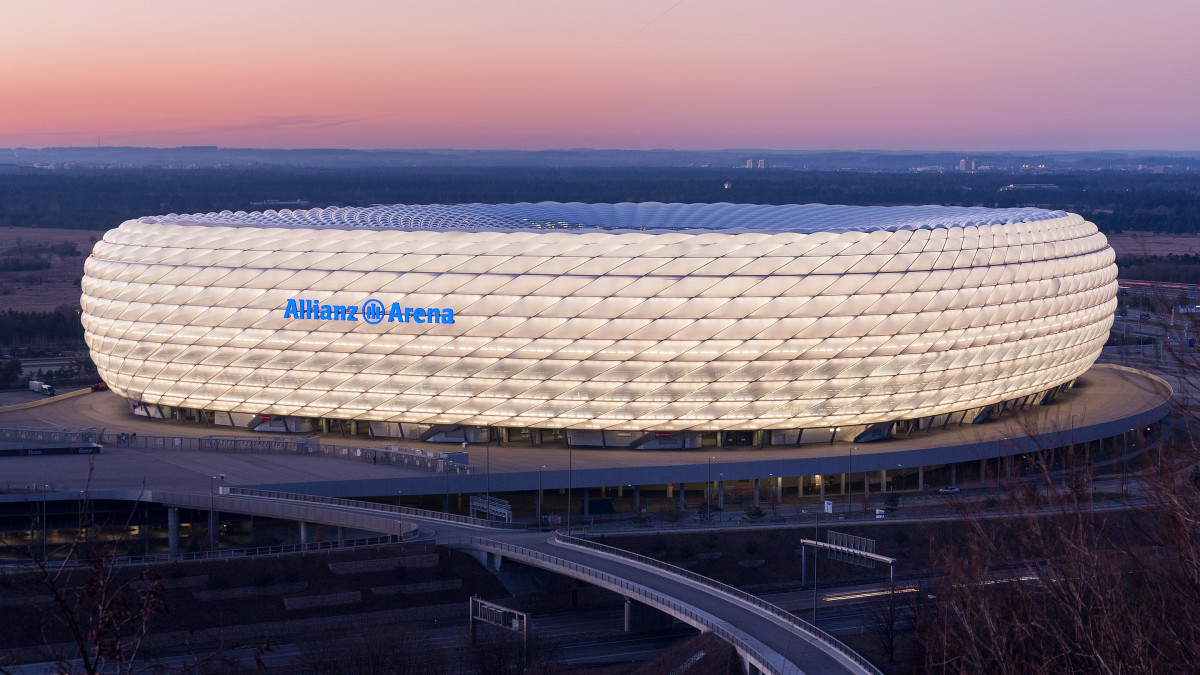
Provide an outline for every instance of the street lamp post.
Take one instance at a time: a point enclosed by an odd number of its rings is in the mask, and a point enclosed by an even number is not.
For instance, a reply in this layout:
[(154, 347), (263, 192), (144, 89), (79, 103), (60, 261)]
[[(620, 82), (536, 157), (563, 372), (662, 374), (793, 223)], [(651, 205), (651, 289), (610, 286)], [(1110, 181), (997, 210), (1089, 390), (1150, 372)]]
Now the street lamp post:
[(485, 466), (486, 472), (485, 491), (485, 495), (487, 499), (488, 507), (485, 511), (487, 514), (487, 519), (491, 520), (490, 495), (490, 425), (485, 427), (486, 440), (485, 445)]
[(542, 521), (543, 493), (543, 470), (547, 467), (544, 465), (540, 465), (538, 472), (538, 488), (536, 508), (537, 523), (540, 528)]
[(47, 484), (42, 485), (42, 559), (44, 563), (48, 558), (47, 523), (47, 513), (46, 496), (50, 486)]
[(852, 456), (855, 448), (852, 445), (849, 450), (847, 465), (846, 483), (847, 505), (847, 513), (849, 514), (852, 510)]
[(215, 489), (214, 485), (216, 480), (216, 476), (210, 476), (210, 508), (209, 512), (208, 525), (210, 544), (210, 551), (215, 552), (219, 544), (216, 532), (215, 523)]
[(707, 479), (705, 493), (705, 510), (706, 520), (712, 520), (712, 491), (713, 487), (711, 477), (712, 462), (715, 456), (710, 456), (708, 460)]
[(573, 478), (573, 447), (568, 438), (568, 456), (569, 460), (568, 467), (568, 489), (567, 512), (567, 524), (568, 536), (571, 536), (572, 528), (572, 500)]

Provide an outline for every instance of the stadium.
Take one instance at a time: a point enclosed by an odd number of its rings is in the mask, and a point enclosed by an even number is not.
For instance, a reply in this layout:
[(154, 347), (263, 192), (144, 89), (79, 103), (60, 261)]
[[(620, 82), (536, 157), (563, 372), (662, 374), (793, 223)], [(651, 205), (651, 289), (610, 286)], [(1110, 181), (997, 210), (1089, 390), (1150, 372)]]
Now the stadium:
[(338, 430), (431, 442), (500, 441), (649, 450), (872, 441), (915, 428), (983, 422), (1008, 408), (1047, 402), (1062, 394), (1100, 356), (1116, 307), (1117, 269), (1105, 237), (1079, 215), (1030, 208), (866, 207), (816, 205), (523, 203), (368, 207), (154, 216), (127, 221), (96, 244), (82, 278), (82, 318), (87, 343), (103, 380), (139, 414), (275, 432)]

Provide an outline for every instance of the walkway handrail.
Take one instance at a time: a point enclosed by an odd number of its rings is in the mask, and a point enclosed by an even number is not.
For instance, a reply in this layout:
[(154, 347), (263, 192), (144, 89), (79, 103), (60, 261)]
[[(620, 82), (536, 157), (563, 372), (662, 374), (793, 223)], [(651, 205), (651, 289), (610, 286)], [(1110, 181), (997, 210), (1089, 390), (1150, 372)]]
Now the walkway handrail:
[(307, 503), (331, 505), (370, 510), (399, 515), (451, 522), (474, 527), (496, 529), (525, 529), (524, 525), (507, 523), (422, 509), (349, 499), (238, 487), (222, 487), (222, 494), (233, 496), (256, 497), (270, 499), (280, 499)]
[(692, 582), (732, 597), (762, 610), (829, 647), (873, 675), (882, 675), (882, 672), (867, 660), (831, 635), (778, 606), (763, 599), (729, 585), (679, 567), (645, 556), (607, 545), (568, 535), (559, 530), (555, 535), (556, 541), (562, 543), (596, 551), (642, 564), (682, 577)]
[[(519, 561), (537, 560), (555, 567), (571, 570), (585, 577), (596, 580), (604, 587), (619, 589), (624, 594), (641, 599), (645, 604), (664, 608), (685, 618), (691, 623), (713, 633), (731, 644), (740, 652), (754, 657), (757, 667), (772, 675), (785, 675), (785, 669), (767, 659), (761, 648), (732, 632), (721, 623), (672, 598), (619, 577), (587, 566), (526, 548), (480, 537), (465, 537), (445, 540), (447, 546), (463, 546), (483, 550), (501, 551), (507, 557)], [(879, 673), (872, 668), (872, 673)]]
[[(390, 535), (372, 537), (314, 542), (303, 544), (284, 544), (269, 546), (220, 549), (213, 551), (180, 552), (175, 554), (165, 553), (113, 556), (105, 558), (105, 565), (142, 565), (190, 561), (284, 555), (324, 550), (387, 546), (401, 546), (404, 542), (398, 541)], [(28, 558), (22, 559), (0, 558), (0, 566), (16, 567), (32, 564)], [(87, 566), (88, 562), (84, 560), (65, 566), (70, 568)], [(59, 560), (51, 559), (57, 569)]]

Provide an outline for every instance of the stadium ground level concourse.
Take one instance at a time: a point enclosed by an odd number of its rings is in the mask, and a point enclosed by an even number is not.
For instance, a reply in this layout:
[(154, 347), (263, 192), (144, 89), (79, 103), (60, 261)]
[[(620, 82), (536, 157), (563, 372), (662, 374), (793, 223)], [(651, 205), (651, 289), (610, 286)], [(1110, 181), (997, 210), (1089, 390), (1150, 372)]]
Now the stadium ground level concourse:
[[(513, 493), (514, 507), (531, 515), (539, 485), (546, 493), (545, 511), (565, 509), (565, 496), (557, 493), (573, 488), (573, 512), (583, 511), (585, 501), (616, 498), (618, 510), (657, 504), (664, 495), (695, 507), (707, 493), (717, 505), (727, 496), (743, 499), (749, 494), (768, 498), (772, 490), (788, 499), (866, 493), (875, 496), (892, 491), (913, 491), (959, 483), (990, 482), (1020, 475), (1020, 456), (1049, 450), (1056, 461), (1066, 461), (1072, 450), (1096, 463), (1111, 464), (1155, 438), (1159, 423), (1170, 410), (1171, 387), (1155, 376), (1119, 366), (1097, 364), (1049, 404), (1017, 406), (982, 424), (961, 423), (956, 419), (873, 443), (834, 442), (741, 448), (706, 447), (694, 450), (649, 450), (578, 448), (498, 442), (470, 446), (470, 459), (477, 472), (469, 475), (417, 474), (393, 477), (341, 479), (335, 475), (317, 482), (279, 470), (269, 478), (261, 475), (230, 476), (231, 483), (277, 490), (340, 497), (404, 495), (405, 502), (427, 496), (420, 505), (437, 508), (461, 495)], [(139, 434), (203, 436), (215, 432), (231, 435), (235, 430), (155, 420), (137, 420)], [(458, 449), (445, 444), (414, 441), (404, 444), (429, 450)], [(357, 438), (365, 449), (387, 447), (387, 439)], [(324, 436), (323, 443), (353, 445), (356, 440)], [(360, 461), (371, 461), (365, 451)]]
[(1075, 385), (1072, 380), (1047, 389), (992, 404), (916, 418), (902, 418), (871, 424), (785, 429), (733, 429), (709, 431), (682, 431), (603, 429), (552, 429), (494, 426), (446, 425), (228, 412), (129, 401), (130, 411), (139, 416), (234, 428), (244, 428), (257, 433), (325, 433), (388, 439), (407, 446), (417, 441), (441, 446), (445, 452), (459, 445), (534, 446), (644, 450), (702, 450), (706, 448), (762, 448), (768, 446), (796, 447), (813, 444), (833, 444), (837, 442), (870, 443), (953, 425), (982, 424), (1009, 413), (1041, 405), (1050, 405)]

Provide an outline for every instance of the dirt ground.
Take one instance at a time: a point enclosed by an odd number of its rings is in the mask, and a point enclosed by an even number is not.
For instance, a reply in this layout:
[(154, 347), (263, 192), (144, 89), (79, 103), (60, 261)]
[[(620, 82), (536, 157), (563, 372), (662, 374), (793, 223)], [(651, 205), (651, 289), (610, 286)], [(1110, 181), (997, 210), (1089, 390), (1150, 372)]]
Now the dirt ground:
[(33, 249), (42, 246), (59, 244), (65, 241), (76, 244), (80, 256), (51, 256), (51, 268), (29, 271), (0, 271), (0, 311), (11, 309), (22, 311), (47, 311), (62, 305), (78, 308), (80, 299), (80, 279), (83, 273), (84, 264), (94, 245), (103, 235), (103, 231), (42, 228), (0, 228), (0, 251), (27, 246)]
[(1108, 241), (1118, 256), (1130, 257), (1200, 254), (1200, 235), (1179, 235), (1148, 233), (1124, 233), (1119, 235), (1107, 235)]

